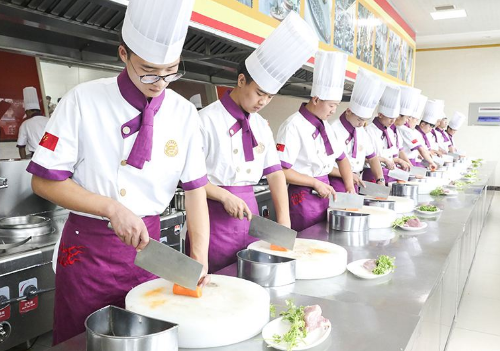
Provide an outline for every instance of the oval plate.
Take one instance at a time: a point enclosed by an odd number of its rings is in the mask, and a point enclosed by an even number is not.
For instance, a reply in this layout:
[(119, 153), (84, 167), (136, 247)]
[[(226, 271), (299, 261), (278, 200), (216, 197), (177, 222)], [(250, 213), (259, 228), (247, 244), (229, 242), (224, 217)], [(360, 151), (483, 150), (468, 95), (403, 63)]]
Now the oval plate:
[(356, 276), (363, 279), (375, 279), (383, 277), (391, 273), (393, 272), (388, 272), (384, 274), (380, 275), (377, 275), (371, 272), (365, 268), (363, 266), (364, 263), (370, 259), (362, 259), (360, 260), (354, 261), (348, 264), (347, 266), (347, 270)]

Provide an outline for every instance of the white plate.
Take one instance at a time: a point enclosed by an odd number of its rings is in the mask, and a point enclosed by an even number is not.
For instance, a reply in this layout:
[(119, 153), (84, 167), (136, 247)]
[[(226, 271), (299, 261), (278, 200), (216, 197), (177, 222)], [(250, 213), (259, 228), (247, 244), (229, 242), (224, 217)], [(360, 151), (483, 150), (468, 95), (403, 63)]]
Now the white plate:
[(419, 213), (418, 214), (430, 216), (439, 214), (442, 210), (438, 208), (437, 211), (431, 212), (433, 211), (426, 211), (418, 210), (418, 206), (416, 209), (415, 207), (415, 212)]
[(377, 275), (371, 272), (365, 268), (363, 266), (364, 263), (370, 259), (362, 259), (360, 260), (354, 261), (348, 264), (347, 266), (347, 270), (348, 270), (353, 274), (360, 278), (365, 279), (375, 279), (386, 276), (387, 275), (391, 273), (391, 272), (386, 273), (381, 275)]
[(397, 227), (403, 230), (410, 231), (418, 231), (427, 228), (428, 224), (425, 222), (421, 222), (422, 225), (419, 227), (411, 227), (399, 226)]
[[(279, 350), (287, 350), (287, 345), (284, 343), (277, 344), (273, 342), (273, 335), (277, 334), (282, 335), (289, 331), (290, 327), (290, 323), (286, 321), (282, 321), (283, 316), (273, 320), (264, 326), (262, 332), (262, 336), (265, 341), (269, 346)], [(331, 331), (331, 324), (329, 321), (327, 329), (319, 328), (308, 333), (306, 338), (304, 338), (303, 342), (299, 342), (299, 345), (293, 348), (293, 350), (305, 350), (316, 346), (322, 343), (329, 335)]]

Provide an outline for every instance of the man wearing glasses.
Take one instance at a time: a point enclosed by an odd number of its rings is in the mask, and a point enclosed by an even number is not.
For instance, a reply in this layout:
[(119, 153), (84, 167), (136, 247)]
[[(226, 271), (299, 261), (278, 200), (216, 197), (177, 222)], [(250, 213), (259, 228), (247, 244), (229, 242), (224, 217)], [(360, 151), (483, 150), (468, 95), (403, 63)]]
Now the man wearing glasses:
[(118, 77), (98, 80), (78, 85), (62, 99), (48, 126), (28, 170), (33, 174), (32, 187), (37, 194), (72, 211), (63, 230), (57, 256), (54, 337), (54, 345), (85, 331), (84, 321), (89, 314), (107, 305), (124, 306), (125, 296), (131, 288), (156, 277), (134, 265), (136, 250), (141, 250), (148, 244), (149, 238), (159, 240), (160, 228), (159, 215), (168, 206), (180, 179), (186, 192), (186, 210), (190, 218), (191, 256), (208, 267), (208, 244), (209, 228), (205, 186), (207, 179), (197, 112), (194, 105), (166, 87), (171, 82), (180, 78), (182, 74), (178, 72), (179, 61), (194, 1), (155, 0), (130, 0), (122, 29), (123, 43), (119, 48), (119, 55), (126, 67)]

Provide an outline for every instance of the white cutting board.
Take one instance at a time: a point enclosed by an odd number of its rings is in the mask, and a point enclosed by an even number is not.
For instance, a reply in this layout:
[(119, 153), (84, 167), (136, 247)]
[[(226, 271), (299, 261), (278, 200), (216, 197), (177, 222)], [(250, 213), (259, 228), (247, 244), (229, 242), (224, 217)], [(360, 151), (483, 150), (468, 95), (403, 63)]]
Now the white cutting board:
[(125, 302), (126, 309), (146, 316), (179, 324), (178, 334), (179, 348), (202, 348), (217, 347), (237, 343), (248, 339), (260, 333), (263, 327), (269, 322), (270, 308), (270, 296), (264, 288), (252, 282), (238, 278), (218, 275), (211, 275), (211, 282), (204, 288), (202, 297), (196, 298), (176, 295), (172, 293), (173, 283), (162, 279), (153, 280), (142, 284), (134, 288), (127, 294)]
[(369, 229), (387, 228), (391, 227), (393, 222), (397, 219), (397, 215), (396, 211), (388, 209), (372, 206), (363, 206), (362, 208), (354, 212), (357, 213), (363, 213), (370, 214), (369, 219)]
[(406, 197), (393, 196), (389, 196), (387, 200), (394, 201), (395, 201), (395, 212), (399, 214), (412, 212), (414, 210), (415, 204), (414, 200), (410, 198)]
[(296, 279), (321, 279), (336, 276), (341, 274), (346, 270), (347, 262), (347, 251), (342, 247), (328, 242), (310, 239), (297, 238), (295, 241), (294, 250), (282, 251), (275, 251), (270, 249), (270, 244), (263, 241), (258, 241), (251, 244), (247, 248), (256, 250), (278, 256), (292, 258), (296, 259)]

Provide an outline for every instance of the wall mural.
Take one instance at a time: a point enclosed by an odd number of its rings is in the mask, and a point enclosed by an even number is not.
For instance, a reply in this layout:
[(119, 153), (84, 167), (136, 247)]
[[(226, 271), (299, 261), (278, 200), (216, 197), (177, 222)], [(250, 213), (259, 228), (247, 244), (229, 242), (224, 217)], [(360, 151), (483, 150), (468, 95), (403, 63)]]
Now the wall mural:
[(374, 14), (365, 7), (360, 3), (358, 5), (357, 38), (356, 57), (360, 60), (368, 64), (373, 65), (373, 51), (374, 45), (375, 29), (377, 25), (380, 21), (375, 18)]
[(309, 25), (313, 28), (321, 41), (327, 44), (331, 44), (331, 35), (332, 29), (331, 25), (332, 21), (332, 16), (333, 0), (305, 0), (305, 13), (304, 18)]
[(354, 53), (354, 33), (356, 2), (355, 0), (335, 0), (335, 12), (334, 35), (334, 46), (339, 49), (351, 55)]
[(281, 21), (287, 16), (290, 11), (295, 11), (299, 14), (300, 6), (300, 0), (259, 0), (259, 11), (280, 21)]
[(386, 72), (390, 75), (397, 78), (398, 76), (399, 63), (401, 51), (401, 39), (396, 33), (391, 30), (389, 33), (389, 49), (388, 54), (387, 67)]
[(388, 38), (388, 28), (385, 23), (381, 23), (377, 26), (376, 31), (375, 47), (374, 56), (374, 67), (382, 71), (385, 71), (386, 61), (387, 50)]

